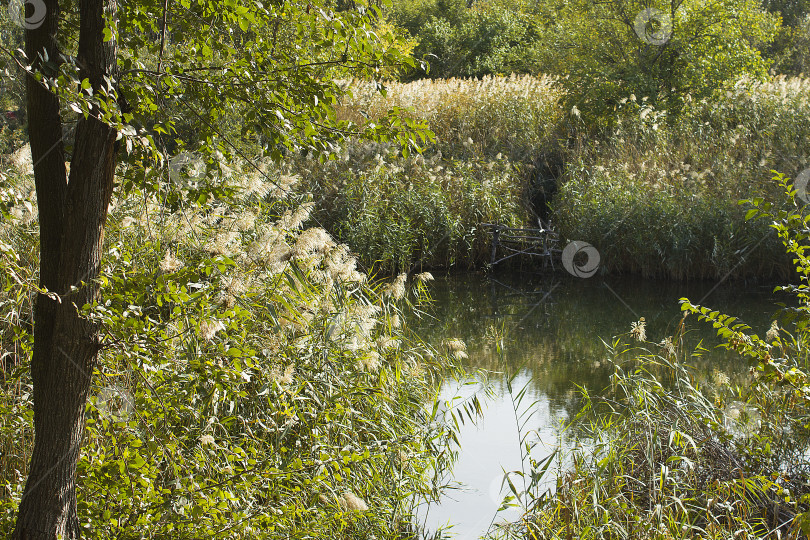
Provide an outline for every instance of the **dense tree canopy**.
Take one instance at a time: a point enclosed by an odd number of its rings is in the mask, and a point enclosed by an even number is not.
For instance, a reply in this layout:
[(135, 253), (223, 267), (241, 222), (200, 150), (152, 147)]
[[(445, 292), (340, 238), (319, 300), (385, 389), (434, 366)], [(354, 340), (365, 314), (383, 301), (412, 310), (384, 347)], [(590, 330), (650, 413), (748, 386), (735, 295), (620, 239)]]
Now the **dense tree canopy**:
[[(470, 6), (463, 0), (428, 0), (419, 2), (395, 2), (393, 10), (393, 17), (416, 38), (417, 44), (414, 50), (415, 57), (426, 59), (430, 65), (430, 70), (426, 75), (432, 78), (444, 78), (457, 76), (478, 77), (489, 74), (529, 73), (537, 69), (538, 51), (541, 20), (524, 5), (502, 2), (478, 2)], [(426, 72), (413, 70), (412, 77), (424, 77)]]
[(547, 58), (553, 72), (568, 76), (573, 99), (587, 107), (610, 112), (619, 100), (633, 94), (644, 96), (674, 108), (688, 95), (697, 98), (707, 95), (727, 82), (745, 74), (761, 77), (765, 75), (769, 64), (760, 54), (758, 46), (773, 39), (779, 21), (763, 10), (758, 2), (679, 0), (658, 5), (622, 0), (596, 2), (586, 1), (561, 3), (558, 18), (548, 28)]
[(471, 3), (449, 0), (424, 1), (420, 2), (394, 2), (393, 16), (418, 40), (415, 55), (430, 61), (432, 68), (431, 77), (476, 76), (511, 72), (556, 75), (562, 78), (571, 95), (570, 101), (582, 110), (610, 114), (620, 99), (636, 94), (675, 108), (687, 94), (697, 98), (708, 94), (740, 75), (764, 76), (772, 62), (761, 55), (761, 48), (773, 40), (779, 28), (780, 19), (755, 1), (727, 1), (679, 0), (657, 3), (616, 0), (601, 2), (586, 0), (540, 2), (485, 0)]

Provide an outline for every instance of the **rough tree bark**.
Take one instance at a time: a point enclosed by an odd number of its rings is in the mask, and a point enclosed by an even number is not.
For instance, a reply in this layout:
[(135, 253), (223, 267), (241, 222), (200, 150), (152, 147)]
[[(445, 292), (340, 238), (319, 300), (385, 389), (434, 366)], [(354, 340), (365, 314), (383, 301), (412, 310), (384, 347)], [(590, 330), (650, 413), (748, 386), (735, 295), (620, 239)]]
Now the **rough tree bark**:
[[(29, 473), (12, 538), (16, 540), (70, 540), (80, 538), (76, 499), (76, 468), (85, 425), (85, 406), (99, 346), (98, 328), (79, 315), (79, 307), (98, 298), (98, 287), (92, 282), (99, 274), (104, 225), (112, 190), (115, 165), (114, 146), (117, 134), (114, 128), (94, 118), (94, 112), (78, 121), (69, 178), (66, 173), (59, 98), (29, 76), (26, 85), (29, 131), (39, 212), (41, 252), (40, 285), (59, 297), (39, 294), (35, 306), (34, 348), (31, 366), (32, 370), (35, 438)], [(103, 40), (107, 17), (114, 18), (117, 12), (117, 0), (81, 0), (79, 44), (77, 58), (81, 79), (88, 78), (97, 96), (106, 78), (115, 82), (116, 42)], [(40, 27), (26, 30), (26, 52), (29, 59), (38, 59), (36, 68), (47, 73), (59, 56), (57, 39), (60, 14), (58, 0), (46, 0), (46, 19)], [(48, 63), (42, 62), (43, 51), (47, 52)]]

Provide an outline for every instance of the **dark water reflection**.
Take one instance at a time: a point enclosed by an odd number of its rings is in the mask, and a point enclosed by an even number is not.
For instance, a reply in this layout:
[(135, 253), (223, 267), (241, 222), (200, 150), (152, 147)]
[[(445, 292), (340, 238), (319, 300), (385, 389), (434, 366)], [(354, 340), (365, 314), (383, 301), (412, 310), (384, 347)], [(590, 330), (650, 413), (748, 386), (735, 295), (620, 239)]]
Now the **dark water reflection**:
[[(460, 435), (462, 450), (452, 479), (459, 484), (441, 503), (430, 508), (424, 521), (430, 530), (453, 523), (452, 533), (458, 538), (473, 538), (485, 532), (492, 522), (517, 517), (519, 509), (495, 514), (503, 494), (500, 489), (504, 471), (520, 469), (520, 454), (514, 409), (505, 380), (506, 374), (516, 374), (512, 394), (526, 386), (525, 404), (532, 403), (526, 428), (537, 432), (533, 435), (540, 443), (532, 454), (538, 460), (557, 448), (572, 445), (571, 437), (558, 435), (560, 426), (579, 411), (582, 397), (576, 386), (583, 386), (596, 395), (607, 386), (613, 370), (607, 345), (614, 336), (628, 333), (633, 322), (644, 316), (649, 349), (658, 350), (655, 344), (674, 333), (682, 318), (678, 298), (687, 297), (692, 301), (740, 318), (763, 336), (779, 307), (774, 302), (790, 300), (786, 296), (773, 294), (773, 285), (718, 284), (706, 282), (674, 283), (615, 278), (576, 279), (558, 275), (554, 277), (465, 275), (437, 279), (433, 288), (435, 303), (428, 316), (412, 323), (424, 337), (435, 344), (452, 337), (466, 341), (470, 379), (464, 384), (446, 382), (441, 396), (452, 405), (477, 392), (485, 404), (484, 420), (463, 426)], [(693, 317), (687, 320), (686, 351), (700, 344), (706, 350), (688, 360), (707, 378), (722, 373), (742, 384), (747, 376), (748, 365), (715, 346), (719, 343), (712, 328)], [(501, 338), (503, 344), (500, 353), (494, 343)], [(484, 392), (483, 378), (487, 380), (489, 392)]]

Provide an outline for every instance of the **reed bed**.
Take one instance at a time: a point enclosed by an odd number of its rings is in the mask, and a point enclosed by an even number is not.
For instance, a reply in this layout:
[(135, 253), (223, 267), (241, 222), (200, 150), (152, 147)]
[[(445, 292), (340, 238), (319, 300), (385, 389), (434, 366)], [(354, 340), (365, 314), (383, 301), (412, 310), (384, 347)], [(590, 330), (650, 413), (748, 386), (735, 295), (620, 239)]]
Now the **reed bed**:
[(351, 90), (353, 99), (337, 109), (341, 118), (361, 122), (367, 117), (378, 117), (394, 107), (406, 109), (415, 118), (425, 120), (438, 138), (435, 148), (447, 158), (493, 158), (499, 154), (515, 162), (530, 162), (544, 149), (553, 143), (564, 115), (562, 103), (563, 89), (551, 76), (512, 75), (508, 76), (485, 76), (481, 78), (436, 80), (425, 79), (409, 83), (386, 83), (387, 95), (383, 97), (366, 83), (355, 81), (345, 83)]
[(524, 185), (520, 172), (507, 159), (446, 161), (438, 155), (426, 159), (422, 156), (403, 158), (378, 145), (366, 144), (347, 148), (339, 160), (322, 164), (315, 161), (297, 163), (293, 169), (300, 177), (303, 188), (313, 193), (315, 205), (313, 216), (328, 230), (358, 253), (366, 268), (389, 274), (439, 268), (473, 268), (489, 262), (490, 238), (482, 224), (496, 222), (519, 227), (525, 220)]
[[(404, 108), (415, 118), (426, 121), (436, 134), (436, 143), (426, 146), (423, 161), (406, 160), (377, 145), (349, 143), (336, 166), (324, 167), (296, 164), (293, 168), (319, 201), (318, 215), (338, 237), (355, 247), (365, 264), (388, 260), (394, 262), (376, 266), (388, 272), (414, 265), (425, 267), (475, 266), (487, 263), (485, 237), (478, 226), (484, 219), (528, 226), (535, 223), (537, 193), (555, 189), (550, 175), (557, 175), (551, 218), (565, 239), (589, 242), (600, 250), (602, 273), (625, 273), (679, 280), (729, 277), (786, 278), (793, 268), (766, 225), (745, 223), (745, 209), (736, 203), (741, 199), (764, 195), (782, 197), (771, 180), (773, 169), (795, 176), (810, 165), (809, 80), (779, 77), (764, 83), (744, 78), (708, 99), (693, 101), (687, 96), (677, 116), (630, 95), (618, 105), (611, 131), (586, 139), (579, 134), (590, 133), (575, 110), (563, 110), (564, 90), (552, 77), (513, 76), (476, 79), (427, 80), (388, 84), (385, 98), (366, 84), (351, 80), (352, 98), (340, 107), (340, 116), (356, 121), (377, 117), (394, 107)], [(444, 194), (453, 192), (465, 203), (452, 205)], [(446, 239), (475, 238), (461, 243)], [(413, 163), (429, 163), (424, 169)]]
[(677, 118), (632, 97), (624, 101), (618, 114), (617, 128), (605, 140), (581, 142), (569, 155), (566, 170), (555, 204), (558, 227), (566, 237), (590, 242), (600, 250), (603, 270), (677, 279), (740, 277), (786, 278), (793, 270), (774, 233), (765, 224), (745, 222), (746, 208), (737, 204), (739, 200), (763, 196), (785, 203), (784, 195), (772, 178), (773, 169), (794, 177), (810, 165), (810, 80), (777, 78), (767, 84), (743, 79), (715, 97), (690, 104)]

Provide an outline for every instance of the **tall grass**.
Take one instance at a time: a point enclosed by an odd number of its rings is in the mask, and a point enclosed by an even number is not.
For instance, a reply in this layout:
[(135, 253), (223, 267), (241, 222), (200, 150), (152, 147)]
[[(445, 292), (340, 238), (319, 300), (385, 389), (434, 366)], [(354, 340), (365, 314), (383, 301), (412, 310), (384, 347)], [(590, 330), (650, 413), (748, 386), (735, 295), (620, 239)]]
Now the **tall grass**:
[(388, 84), (385, 98), (361, 81), (346, 81), (353, 97), (338, 108), (339, 117), (357, 122), (377, 118), (393, 108), (402, 108), (414, 118), (427, 121), (437, 140), (425, 146), (423, 156), (403, 158), (386, 145), (350, 142), (339, 152), (339, 160), (322, 164), (299, 158), (288, 161), (286, 171), (300, 176), (302, 189), (314, 193), (316, 205), (314, 215), (330, 232), (357, 252), (366, 267), (388, 273), (425, 268), (471, 268), (489, 262), (489, 239), (481, 224), (491, 222), (520, 227), (531, 220), (530, 196), (533, 160), (545, 148), (554, 145), (561, 116), (559, 87), (549, 78), (514, 76)]
[(770, 179), (772, 169), (794, 176), (810, 166), (810, 83), (804, 78), (778, 78), (766, 83), (743, 79), (705, 100), (693, 101), (686, 95), (677, 116), (630, 95), (618, 106), (611, 131), (594, 136), (575, 111), (563, 110), (563, 87), (552, 78), (525, 75), (476, 79), (422, 80), (406, 84), (388, 83), (384, 97), (361, 81), (345, 81), (352, 95), (337, 107), (340, 118), (358, 122), (378, 118), (392, 108), (402, 108), (406, 114), (427, 122), (436, 135), (435, 142), (426, 141), (422, 155), (403, 157), (390, 145), (348, 140), (334, 147), (336, 159), (324, 163), (293, 154), (271, 172), (299, 180), (295, 189), (300, 194), (312, 193), (314, 218), (338, 240), (347, 244), (368, 271), (390, 274), (421, 269), (483, 267), (489, 260), (489, 240), (481, 225), (489, 221), (511, 226), (534, 226), (539, 209), (532, 206), (541, 198), (550, 199), (555, 174), (558, 189), (553, 199), (551, 220), (565, 240), (586, 241), (599, 249), (602, 273), (624, 273), (680, 280), (729, 277), (786, 278), (793, 269), (767, 225), (746, 223), (738, 199), (759, 196), (782, 197)]
[(579, 436), (586, 438), (583, 446), (574, 450), (567, 468), (559, 471), (554, 493), (534, 500), (535, 506), (521, 525), (512, 531), (520, 538), (727, 538), (737, 535), (761, 538), (789, 524), (797, 508), (782, 495), (783, 481), (763, 471), (747, 470), (746, 460), (734, 442), (734, 432), (750, 434), (756, 427), (756, 415), (747, 408), (740, 409), (727, 388), (701, 387), (696, 383), (693, 372), (669, 354), (658, 354), (653, 348), (642, 352), (632, 362), (617, 361), (613, 393), (590, 401), (582, 412)]
[[(403, 276), (386, 282), (370, 282), (347, 247), (334, 241), (323, 229), (308, 226), (311, 207), (285, 199), (284, 180), (233, 167), (226, 176), (207, 179), (234, 189), (233, 199), (173, 207), (163, 203), (170, 195), (133, 192), (119, 199), (111, 212), (104, 250), (102, 303), (80, 309), (101, 324), (104, 342), (87, 407), (87, 429), (78, 469), (79, 520), (85, 538), (271, 538), (282, 537), (349, 538), (415, 538), (412, 515), (420, 500), (436, 495), (432, 479), (446, 466), (443, 429), (423, 406), (435, 390), (432, 376), (447, 365), (443, 354), (412, 336), (401, 310), (425, 299), (424, 280)], [(3, 367), (0, 385), (0, 535), (9, 536), (22, 492), (32, 443), (31, 380), (27, 366), (31, 348), (31, 299), (36, 289), (36, 206), (29, 202), (31, 178), (17, 171), (0, 175), (2, 203), (0, 311)]]
[(312, 192), (315, 198), (314, 218), (342, 241), (356, 251), (367, 268), (386, 273), (407, 272), (430, 268), (471, 268), (489, 261), (490, 240), (482, 224), (495, 222), (516, 226), (523, 225), (526, 210), (523, 196), (524, 184), (519, 173), (507, 159), (447, 161), (436, 155), (428, 159), (418, 156), (405, 159), (372, 144), (347, 148), (342, 159), (321, 164), (314, 161), (298, 163), (294, 170), (300, 175), (302, 189)]
[(618, 128), (603, 141), (585, 141), (570, 153), (562, 187), (555, 200), (556, 220), (564, 237), (590, 242), (600, 250), (603, 271), (636, 273), (651, 277), (720, 279), (728, 275), (786, 278), (792, 268), (774, 233), (763, 223), (745, 223), (745, 209), (737, 205), (738, 199), (765, 196), (777, 201), (785, 198), (771, 178), (771, 170), (778, 169), (793, 177), (810, 165), (810, 82), (806, 80), (778, 78), (768, 84), (744, 80), (711, 99), (689, 104), (677, 118), (633, 98), (627, 99), (619, 111)]
[(564, 117), (561, 101), (563, 89), (550, 77), (536, 77), (527, 75), (505, 77), (501, 76), (487, 76), (477, 79), (421, 80), (409, 83), (388, 83), (386, 96), (382, 97), (365, 83), (353, 81), (347, 83), (354, 98), (338, 109), (338, 115), (346, 119), (359, 121), (367, 117), (378, 117), (394, 107), (409, 109), (409, 114), (426, 121), (437, 136), (435, 148), (446, 157), (455, 159), (482, 158), (491, 159), (500, 154), (515, 162), (532, 162), (542, 150), (556, 143), (560, 123)]

